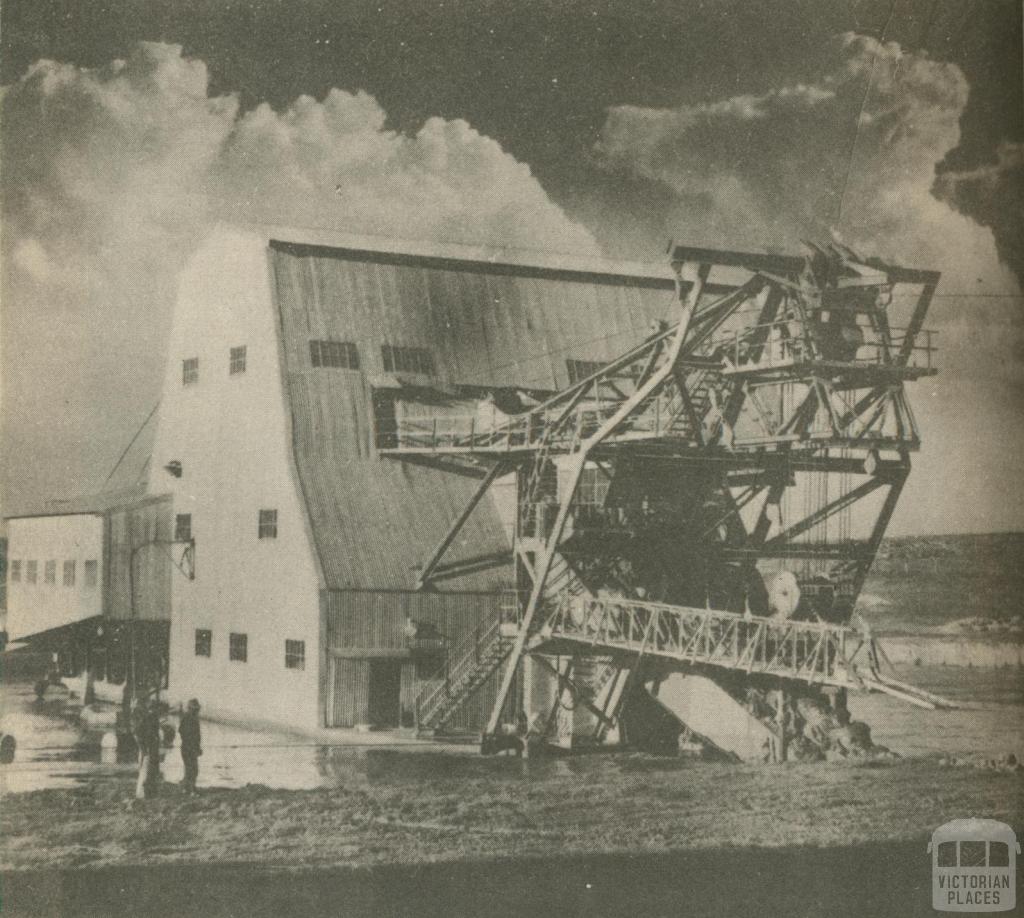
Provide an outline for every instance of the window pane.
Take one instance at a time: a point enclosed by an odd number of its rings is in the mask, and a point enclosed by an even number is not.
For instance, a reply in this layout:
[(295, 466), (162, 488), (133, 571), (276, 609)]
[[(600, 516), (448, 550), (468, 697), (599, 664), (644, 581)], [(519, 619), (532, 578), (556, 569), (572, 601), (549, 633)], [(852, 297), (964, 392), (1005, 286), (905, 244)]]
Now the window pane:
[(305, 641), (285, 640), (285, 664), (286, 668), (297, 669), (304, 669), (305, 657)]
[(229, 373), (233, 375), (237, 374), (244, 373), (246, 369), (246, 346), (239, 346), (230, 349), (230, 356)]
[(605, 363), (596, 361), (578, 360), (567, 359), (566, 363), (570, 384), (574, 384), (600, 371), (605, 365)]
[(1007, 843), (1001, 842), (990, 842), (989, 853), (988, 866), (993, 867), (1009, 867), (1009, 851)]
[(76, 576), (76, 561), (65, 561), (63, 567), (63, 582), (64, 586), (72, 586), (75, 584)]
[(98, 562), (95, 560), (87, 560), (84, 565), (85, 583), (85, 587), (96, 587), (98, 579)]
[(27, 562), (26, 567), (26, 581), (29, 583), (37, 583), (37, 561), (32, 560)]
[(211, 657), (212, 648), (212, 631), (207, 629), (196, 629), (195, 634), (195, 656)]
[(358, 351), (355, 344), (351, 342), (320, 340), (310, 340), (310, 358), (312, 367), (327, 367), (349, 369), (359, 369)]
[(258, 530), (258, 539), (277, 538), (277, 513), (276, 509), (262, 509), (259, 511)]
[(229, 638), (229, 660), (243, 662), (247, 661), (247, 634), (230, 633)]
[(939, 844), (937, 858), (937, 866), (942, 867), (953, 867), (957, 866), (957, 861), (956, 842), (944, 842)]
[(55, 584), (56, 580), (56, 560), (50, 560), (45, 563), (44, 576), (45, 582), (48, 584)]
[(182, 380), (184, 385), (189, 385), (198, 382), (198, 376), (199, 362), (198, 358), (191, 358), (183, 360)]
[(13, 582), (20, 582), (21, 578), (21, 564), (20, 560), (12, 560), (10, 563), (10, 580)]
[(959, 867), (982, 867), (986, 866), (986, 842), (982, 841), (960, 841), (960, 848)]
[(191, 529), (191, 514), (177, 514), (175, 520), (175, 535), (174, 537), (176, 541), (188, 541), (192, 538)]
[(429, 375), (434, 373), (434, 365), (432, 353), (427, 349), (423, 348), (382, 345), (382, 360), (385, 370)]

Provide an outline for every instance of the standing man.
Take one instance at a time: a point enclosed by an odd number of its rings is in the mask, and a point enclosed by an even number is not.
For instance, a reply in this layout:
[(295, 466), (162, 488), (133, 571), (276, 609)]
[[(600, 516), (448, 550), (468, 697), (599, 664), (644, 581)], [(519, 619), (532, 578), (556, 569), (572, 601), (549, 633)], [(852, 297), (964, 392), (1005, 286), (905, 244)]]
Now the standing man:
[(156, 703), (141, 698), (133, 714), (133, 728), (139, 755), (139, 772), (135, 795), (137, 799), (144, 799), (156, 795), (160, 778), (160, 725)]
[(181, 754), (184, 764), (184, 772), (183, 789), (186, 794), (192, 794), (196, 792), (196, 784), (198, 776), (198, 758), (202, 755), (201, 740), (201, 731), (199, 715), (200, 707), (198, 700), (193, 698), (188, 702), (186, 711), (182, 714), (179, 725), (180, 746)]

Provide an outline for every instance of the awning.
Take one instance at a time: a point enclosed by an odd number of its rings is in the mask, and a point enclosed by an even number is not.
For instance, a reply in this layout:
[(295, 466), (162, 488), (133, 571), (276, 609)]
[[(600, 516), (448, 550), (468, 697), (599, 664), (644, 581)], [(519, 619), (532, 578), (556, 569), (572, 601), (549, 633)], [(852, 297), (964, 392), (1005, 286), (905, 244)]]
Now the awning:
[(21, 646), (30, 646), (35, 648), (48, 647), (55, 647), (74, 639), (84, 640), (88, 637), (100, 635), (99, 629), (103, 624), (103, 616), (96, 615), (36, 632), (16, 635), (10, 634), (7, 647), (16, 649)]

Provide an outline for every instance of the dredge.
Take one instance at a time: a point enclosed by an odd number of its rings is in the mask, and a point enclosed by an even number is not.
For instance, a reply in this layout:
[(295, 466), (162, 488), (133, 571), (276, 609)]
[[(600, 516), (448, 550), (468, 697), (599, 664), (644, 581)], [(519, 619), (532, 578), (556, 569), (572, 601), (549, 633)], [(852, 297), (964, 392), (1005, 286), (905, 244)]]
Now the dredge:
[(484, 682), (501, 674), (481, 746), (486, 753), (540, 736), (561, 745), (651, 741), (664, 725), (707, 748), (746, 760), (779, 760), (836, 745), (827, 738), (848, 727), (847, 692), (882, 692), (929, 709), (950, 703), (887, 675), (883, 650), (853, 610), (921, 442), (904, 383), (934, 374), (932, 333), (922, 328), (940, 273), (892, 266), (834, 244), (809, 247), (807, 257), (750, 254), (673, 246), (668, 250), (676, 279), (677, 320), (653, 328), (644, 342), (606, 363), (577, 362), (572, 384), (557, 393), (489, 392), (468, 412), (434, 408), (377, 418), (376, 444), (383, 461), (440, 461), (453, 471), (486, 469), (479, 487), (421, 567), (417, 587), (426, 590), (458, 535), (495, 482), (514, 477), (516, 502), (512, 542), (517, 586), (500, 617), (453, 648), (442, 678), (429, 681), (415, 701), (419, 731), (437, 732)]

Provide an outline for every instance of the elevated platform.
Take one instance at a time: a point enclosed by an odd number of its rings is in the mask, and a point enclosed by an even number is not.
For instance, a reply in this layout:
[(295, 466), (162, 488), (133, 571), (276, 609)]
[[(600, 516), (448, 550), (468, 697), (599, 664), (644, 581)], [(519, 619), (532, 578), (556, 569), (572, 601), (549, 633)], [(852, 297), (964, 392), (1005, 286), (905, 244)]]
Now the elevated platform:
[(637, 658), (647, 656), (676, 663), (685, 668), (705, 667), (854, 690), (884, 692), (932, 709), (949, 703), (879, 674), (877, 650), (872, 636), (842, 625), (748, 616), (727, 612), (621, 599), (578, 597), (561, 602), (527, 644), (531, 652), (574, 654), (587, 653)]

